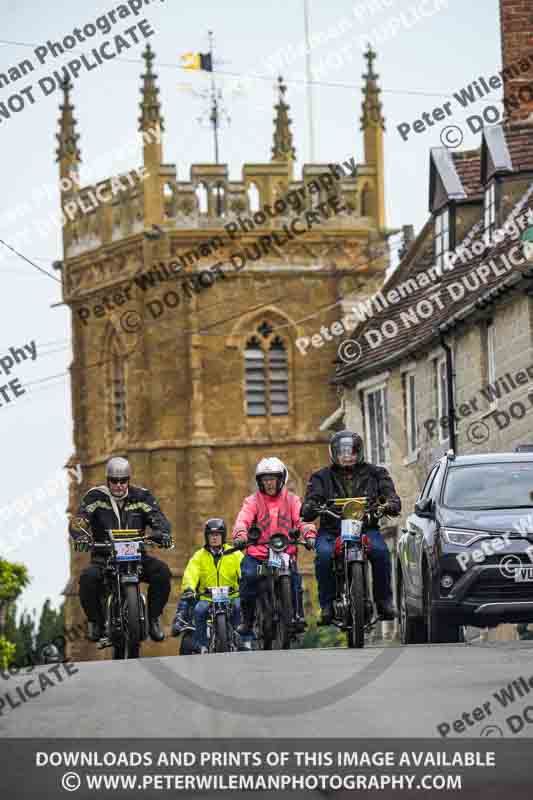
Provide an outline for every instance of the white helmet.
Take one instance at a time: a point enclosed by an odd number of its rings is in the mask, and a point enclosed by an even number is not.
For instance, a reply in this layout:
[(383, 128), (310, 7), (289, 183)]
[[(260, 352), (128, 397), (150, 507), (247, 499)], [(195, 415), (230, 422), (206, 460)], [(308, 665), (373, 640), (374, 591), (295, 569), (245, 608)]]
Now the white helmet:
[(281, 460), (276, 457), (270, 457), (261, 459), (256, 468), (256, 483), (260, 492), (264, 492), (261, 479), (269, 475), (274, 476), (278, 479), (277, 488), (277, 494), (279, 494), (287, 482), (288, 477), (288, 473), (287, 469)]

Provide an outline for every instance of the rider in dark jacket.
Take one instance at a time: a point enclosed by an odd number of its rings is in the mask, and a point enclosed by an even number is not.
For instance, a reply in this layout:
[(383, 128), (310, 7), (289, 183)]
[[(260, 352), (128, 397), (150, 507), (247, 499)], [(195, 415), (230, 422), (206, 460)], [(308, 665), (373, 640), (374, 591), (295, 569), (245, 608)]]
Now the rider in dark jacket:
[[(374, 500), (383, 495), (386, 499), (385, 511), (388, 516), (397, 516), (401, 510), (401, 502), (396, 492), (393, 481), (385, 468), (366, 463), (364, 459), (362, 438), (352, 431), (340, 431), (332, 437), (329, 449), (332, 464), (312, 474), (308, 484), (301, 512), (302, 519), (310, 522), (318, 516), (318, 507), (333, 498), (368, 496)], [(340, 535), (341, 521), (322, 513), (317, 537), (315, 566), (323, 624), (330, 624), (333, 618), (333, 601), (335, 597), (335, 579), (333, 569), (333, 558), (336, 538)], [(365, 531), (371, 542), (369, 557), (372, 564), (374, 592), (378, 613), (386, 620), (394, 619), (395, 613), (392, 601), (390, 556), (388, 548), (379, 530), (378, 518), (373, 514)]]
[[(125, 458), (116, 457), (109, 460), (106, 467), (107, 484), (90, 489), (82, 500), (77, 515), (70, 521), (69, 532), (74, 541), (89, 532), (95, 542), (103, 542), (108, 540), (106, 531), (110, 529), (135, 529), (143, 531), (148, 525), (151, 529), (150, 538), (158, 542), (164, 547), (170, 547), (172, 543), (170, 523), (160, 509), (157, 501), (147, 489), (129, 485), (131, 471), (129, 463)], [(149, 583), (148, 602), (149, 629), (150, 637), (155, 641), (161, 641), (165, 638), (160, 626), (159, 619), (169, 597), (171, 585), (171, 574), (167, 565), (159, 559), (143, 554), (142, 563), (143, 579)], [(80, 601), (88, 619), (90, 640), (97, 641), (103, 636), (103, 613), (101, 605), (103, 586), (103, 559), (94, 552), (91, 557), (91, 565), (80, 574)]]

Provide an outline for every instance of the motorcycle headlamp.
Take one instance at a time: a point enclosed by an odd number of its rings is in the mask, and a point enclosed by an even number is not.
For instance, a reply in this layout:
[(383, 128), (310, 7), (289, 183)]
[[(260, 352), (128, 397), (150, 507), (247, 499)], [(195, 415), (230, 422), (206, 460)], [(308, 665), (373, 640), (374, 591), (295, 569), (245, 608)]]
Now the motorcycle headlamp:
[(465, 529), (445, 528), (441, 528), (441, 532), (443, 540), (448, 543), (457, 546), (462, 546), (466, 547), (481, 539), (490, 538), (490, 533)]
[(272, 549), (278, 552), (285, 550), (289, 542), (288, 538), (285, 534), (279, 533), (275, 533), (271, 538), (269, 543)]

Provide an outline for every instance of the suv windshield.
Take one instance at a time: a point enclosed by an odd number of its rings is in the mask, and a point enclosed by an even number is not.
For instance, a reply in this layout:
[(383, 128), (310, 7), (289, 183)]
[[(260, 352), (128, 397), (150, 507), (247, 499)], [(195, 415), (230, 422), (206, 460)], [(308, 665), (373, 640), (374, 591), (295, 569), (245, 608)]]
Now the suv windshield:
[(472, 508), (506, 508), (533, 507), (533, 462), (502, 462), (495, 464), (477, 464), (453, 467), (449, 469), (444, 490), (443, 503), (446, 507), (466, 509)]

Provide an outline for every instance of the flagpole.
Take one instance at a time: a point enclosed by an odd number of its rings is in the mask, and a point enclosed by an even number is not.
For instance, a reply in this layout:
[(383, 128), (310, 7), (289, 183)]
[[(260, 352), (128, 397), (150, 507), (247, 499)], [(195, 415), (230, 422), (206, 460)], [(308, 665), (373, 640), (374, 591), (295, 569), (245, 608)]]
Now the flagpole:
[(213, 57), (213, 32), (208, 30), (209, 42), (209, 51), (211, 59), (211, 65), (212, 69), (211, 78), (211, 94), (212, 104), (210, 120), (212, 122), (214, 134), (215, 154), (215, 163), (219, 165), (218, 122), (219, 122), (218, 107), (216, 92), (216, 88), (214, 76)]
[(311, 57), (309, 35), (309, 11), (308, 0), (304, 0), (304, 19), (306, 50), (306, 70), (307, 92), (307, 110), (309, 133), (309, 144), (310, 162), (313, 163), (315, 159), (314, 136), (313, 101), (313, 94), (311, 80)]

